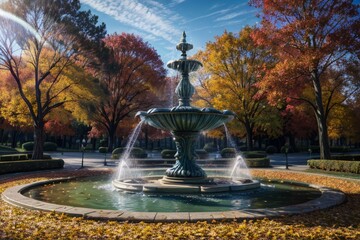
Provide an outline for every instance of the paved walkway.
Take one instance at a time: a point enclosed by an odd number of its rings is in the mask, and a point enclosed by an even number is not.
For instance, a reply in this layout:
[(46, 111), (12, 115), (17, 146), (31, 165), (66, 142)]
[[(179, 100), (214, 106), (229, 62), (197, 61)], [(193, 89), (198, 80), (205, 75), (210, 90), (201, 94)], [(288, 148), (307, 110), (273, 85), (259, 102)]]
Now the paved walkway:
[[(76, 169), (81, 167), (82, 161), (82, 152), (65, 152), (63, 153), (49, 153), (54, 158), (62, 158), (65, 162), (65, 168)], [(303, 153), (294, 153), (292, 154), (288, 154), (288, 168), (291, 170), (298, 170), (300, 171), (308, 169), (307, 160), (310, 158), (309, 154)], [(105, 154), (101, 153), (89, 152), (84, 152), (83, 165), (85, 167), (95, 168), (100, 167), (104, 167), (105, 159)], [(273, 168), (281, 169), (285, 169), (286, 159), (285, 154), (273, 154), (268, 156), (270, 159), (270, 163)], [(106, 154), (106, 162), (108, 167), (114, 167), (118, 164), (118, 160), (111, 159), (111, 154)], [(150, 152), (148, 159), (161, 159), (160, 153), (156, 152)], [(216, 154), (211, 154), (209, 159), (216, 158)]]

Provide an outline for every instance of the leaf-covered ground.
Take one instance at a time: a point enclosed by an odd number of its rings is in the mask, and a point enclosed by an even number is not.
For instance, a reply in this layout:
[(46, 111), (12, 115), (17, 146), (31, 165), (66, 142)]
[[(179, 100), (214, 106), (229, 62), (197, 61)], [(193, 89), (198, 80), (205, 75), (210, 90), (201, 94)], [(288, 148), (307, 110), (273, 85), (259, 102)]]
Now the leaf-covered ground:
[[(253, 175), (257, 177), (266, 178), (292, 180), (318, 184), (342, 190), (347, 196), (347, 202), (334, 208), (306, 214), (271, 219), (225, 222), (170, 223), (133, 223), (110, 221), (95, 221), (71, 217), (61, 214), (28, 210), (12, 206), (0, 200), (0, 239), (7, 239), (360, 239), (360, 182), (323, 176), (282, 171), (262, 170), (252, 170)], [(55, 177), (100, 174), (96, 170), (83, 170), (74, 172), (61, 171), (52, 173), (40, 173), (21, 176), (0, 180), (0, 190), (1, 194), (6, 188), (16, 185)]]

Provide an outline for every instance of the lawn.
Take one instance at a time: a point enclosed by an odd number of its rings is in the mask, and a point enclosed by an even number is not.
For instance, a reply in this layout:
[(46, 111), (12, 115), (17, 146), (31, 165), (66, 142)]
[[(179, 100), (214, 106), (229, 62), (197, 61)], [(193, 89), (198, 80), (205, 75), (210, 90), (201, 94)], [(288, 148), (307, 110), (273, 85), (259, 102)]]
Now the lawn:
[[(317, 184), (339, 189), (347, 194), (347, 202), (331, 209), (305, 214), (269, 219), (222, 222), (170, 223), (134, 223), (110, 221), (97, 221), (71, 217), (53, 212), (41, 212), (18, 208), (0, 201), (0, 239), (7, 239), (360, 239), (360, 182), (356, 180), (343, 179), (327, 176), (276, 170), (253, 170), (252, 174), (256, 177), (299, 181)], [(78, 171), (58, 171), (50, 173), (33, 173), (0, 180), (0, 193), (8, 187), (16, 185), (44, 179), (68, 176), (75, 176), (99, 174), (99, 171), (85, 169)]]

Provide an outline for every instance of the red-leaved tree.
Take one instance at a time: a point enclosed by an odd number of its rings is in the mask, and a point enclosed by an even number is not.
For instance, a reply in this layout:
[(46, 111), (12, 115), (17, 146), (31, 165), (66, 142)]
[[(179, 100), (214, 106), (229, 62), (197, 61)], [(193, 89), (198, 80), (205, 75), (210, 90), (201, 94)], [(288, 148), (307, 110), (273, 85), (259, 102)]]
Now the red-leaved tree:
[[(259, 44), (270, 45), (279, 61), (269, 73), (263, 83), (263, 87), (269, 91), (268, 97), (275, 103), (277, 99), (287, 99), (288, 104), (293, 100), (301, 100), (307, 102), (312, 108), (316, 117), (319, 137), (320, 158), (327, 159), (331, 158), (330, 153), (327, 119), (331, 110), (335, 105), (332, 92), (343, 91), (344, 95), (350, 96), (358, 88), (348, 91), (353, 85), (345, 70), (349, 64), (359, 57), (360, 43), (359, 32), (360, 26), (359, 7), (348, 0), (304, 0), (300, 1), (288, 0), (251, 0), (253, 5), (262, 9), (260, 30), (254, 36)], [(332, 91), (324, 97), (323, 83), (334, 82)], [(302, 94), (305, 88), (312, 88), (312, 98), (307, 98)], [(336, 72), (330, 80), (329, 72)]]

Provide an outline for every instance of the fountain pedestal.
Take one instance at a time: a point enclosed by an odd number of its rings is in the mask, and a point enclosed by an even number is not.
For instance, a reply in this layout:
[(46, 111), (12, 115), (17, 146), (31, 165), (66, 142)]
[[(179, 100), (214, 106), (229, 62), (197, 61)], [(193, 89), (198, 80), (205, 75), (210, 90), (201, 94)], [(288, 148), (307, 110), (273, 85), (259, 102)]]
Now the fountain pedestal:
[(169, 177), (179, 177), (202, 178), (206, 177), (205, 171), (198, 165), (196, 163), (197, 156), (195, 152), (195, 142), (199, 136), (199, 132), (178, 132), (174, 131), (172, 133), (174, 137), (175, 143), (176, 143), (177, 153), (175, 154), (176, 162), (172, 168), (166, 170), (166, 175)]

